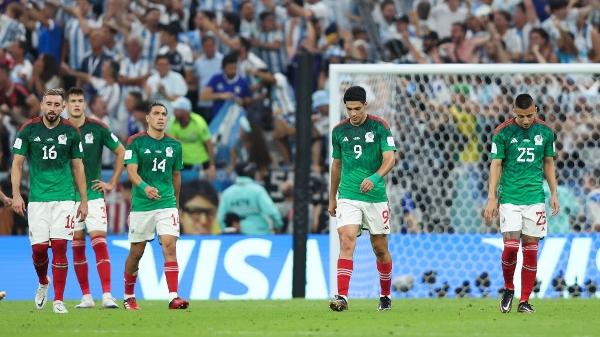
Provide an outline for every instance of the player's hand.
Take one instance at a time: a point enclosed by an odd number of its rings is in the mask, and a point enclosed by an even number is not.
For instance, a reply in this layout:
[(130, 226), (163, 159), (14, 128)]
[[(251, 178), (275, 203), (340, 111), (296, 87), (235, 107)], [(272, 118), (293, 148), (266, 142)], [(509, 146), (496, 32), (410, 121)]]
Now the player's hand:
[(362, 182), (360, 186), (360, 188), (361, 192), (366, 193), (373, 189), (374, 185), (372, 181), (367, 178), (365, 178)]
[(484, 218), (487, 224), (491, 223), (493, 218), (496, 217), (498, 211), (498, 207), (497, 200), (495, 199), (488, 199), (488, 201), (484, 211)]
[(148, 198), (154, 200), (160, 199), (160, 196), (157, 189), (154, 187), (150, 186), (146, 186), (144, 190), (145, 193)]
[(557, 195), (555, 194), (553, 195), (551, 195), (550, 204), (550, 205), (552, 209), (552, 216), (554, 216), (558, 214), (560, 210), (560, 208)]
[(26, 207), (24, 201), (20, 195), (16, 196), (14, 196), (12, 200), (12, 207), (14, 212), (19, 215), (23, 216), (25, 215)]
[(101, 191), (101, 190), (105, 193), (107, 193), (113, 190), (114, 188), (114, 186), (110, 183), (106, 183), (100, 180), (97, 179), (92, 181), (94, 183), (92, 187), (92, 190), (97, 191)]
[(77, 210), (76, 218), (77, 218), (79, 222), (84, 222), (88, 214), (88, 207), (87, 202), (80, 202), (79, 206)]
[(12, 206), (12, 199), (8, 197), (3, 197), (1, 201), (5, 206), (10, 206), (8, 207)]
[(337, 200), (331, 200), (329, 201), (328, 212), (331, 217), (335, 217), (336, 215), (337, 204)]

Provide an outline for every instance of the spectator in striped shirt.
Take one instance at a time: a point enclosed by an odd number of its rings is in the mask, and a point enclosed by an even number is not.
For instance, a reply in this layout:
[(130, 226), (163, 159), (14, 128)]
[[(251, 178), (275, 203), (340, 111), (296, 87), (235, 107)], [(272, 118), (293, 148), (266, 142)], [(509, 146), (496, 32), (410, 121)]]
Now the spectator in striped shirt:
[(267, 11), (260, 14), (260, 23), (261, 29), (257, 39), (252, 42), (258, 49), (259, 56), (267, 65), (268, 70), (273, 73), (285, 73), (287, 68), (287, 56), (285, 55), (284, 44), (284, 39), (283, 32), (277, 28), (275, 14), (272, 12)]
[[(120, 63), (119, 84), (121, 85), (122, 97), (127, 97), (128, 93), (135, 91), (142, 92), (145, 82), (150, 75), (150, 62), (146, 59), (142, 58), (142, 40), (137, 36), (130, 36), (126, 43), (126, 47), (127, 51), (126, 56)], [(124, 104), (121, 105), (121, 110), (126, 110)]]
[(159, 25), (160, 11), (156, 8), (148, 8), (144, 16), (140, 16), (139, 20), (143, 20), (143, 23), (139, 21), (134, 22), (131, 30), (134, 35), (140, 36), (143, 43), (143, 53), (142, 51), (143, 58), (147, 59), (149, 62), (153, 62), (158, 54), (160, 43)]
[(187, 78), (191, 77), (192, 73), (193, 57), (192, 52), (189, 46), (183, 43), (178, 43), (177, 36), (180, 30), (178, 23), (173, 23), (162, 27), (160, 38), (162, 46), (159, 50), (159, 55), (164, 55), (168, 58), (172, 70), (179, 73)]
[(239, 34), (240, 30), (240, 17), (236, 13), (228, 12), (224, 13), (220, 28), (216, 24), (216, 22), (209, 21), (205, 23), (206, 28), (214, 35), (216, 36), (219, 42), (219, 50), (222, 54), (226, 55), (233, 51), (237, 51), (240, 47), (240, 38)]
[(195, 74), (198, 81), (197, 87), (198, 93), (198, 102), (196, 111), (210, 124), (212, 107), (212, 101), (208, 100), (201, 100), (200, 95), (208, 84), (211, 78), (215, 75), (221, 73), (221, 66), (223, 55), (216, 50), (216, 41), (214, 37), (209, 35), (203, 39), (203, 47), (204, 53), (195, 61), (194, 66)]
[(0, 14), (0, 48), (7, 48), (12, 42), (17, 41), (25, 41), (25, 36), (26, 32), (25, 27), (19, 20), (23, 13), (23, 9), (19, 3), (15, 2), (9, 4), (5, 14)]
[(250, 0), (243, 0), (239, 6), (239, 11), (241, 19), (240, 26), (240, 36), (248, 39), (252, 39), (256, 37), (258, 33), (258, 27), (255, 18), (255, 8), (253, 2)]
[(85, 56), (90, 53), (91, 49), (89, 37), (92, 31), (101, 27), (101, 21), (97, 20), (93, 13), (91, 4), (89, 0), (81, 0), (77, 2), (77, 6), (72, 7), (68, 7), (62, 4), (58, 1), (54, 1), (64, 12), (70, 16), (66, 24), (66, 38), (68, 42), (69, 58), (69, 66), (74, 69), (80, 69)]

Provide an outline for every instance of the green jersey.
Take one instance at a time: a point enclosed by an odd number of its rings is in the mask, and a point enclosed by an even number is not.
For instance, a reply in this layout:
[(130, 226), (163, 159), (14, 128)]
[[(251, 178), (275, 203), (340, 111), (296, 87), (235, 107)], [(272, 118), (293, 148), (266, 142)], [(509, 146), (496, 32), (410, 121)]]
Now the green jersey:
[(134, 188), (132, 195), (132, 211), (146, 211), (176, 207), (176, 200), (173, 182), (173, 172), (181, 170), (183, 166), (181, 144), (176, 140), (166, 135), (160, 140), (154, 139), (144, 132), (141, 132), (130, 137), (127, 142), (125, 157), (125, 164), (138, 164), (137, 171), (143, 181), (149, 185), (158, 189), (158, 194), (162, 197), (156, 200), (149, 199), (143, 190), (138, 186)]
[(183, 154), (183, 164), (190, 165), (202, 164), (209, 161), (209, 155), (205, 145), (206, 141), (210, 140), (211, 136), (209, 128), (203, 117), (195, 113), (190, 113), (190, 123), (184, 128), (174, 117), (169, 126), (169, 134), (176, 138), (181, 142)]
[(502, 171), (499, 186), (499, 200), (500, 204), (529, 205), (545, 202), (543, 187), (544, 173), (543, 169), (544, 157), (555, 157), (554, 131), (540, 119), (535, 119), (534, 123), (527, 129), (521, 127), (516, 124), (515, 119), (512, 118), (497, 127), (494, 133), (491, 154), (491, 159), (502, 159)]
[[(120, 143), (118, 139), (108, 128), (105, 124), (98, 120), (86, 117), (83, 125), (79, 128), (82, 140), (84, 155), (83, 161), (85, 170), (88, 200), (103, 198), (103, 190), (97, 191), (92, 190), (93, 181), (100, 179), (101, 171), (102, 150), (104, 146), (108, 147), (111, 151), (116, 149)], [(79, 194), (76, 190), (76, 201), (80, 200)]]
[(339, 198), (355, 200), (375, 203), (387, 201), (386, 187), (383, 179), (376, 183), (372, 190), (367, 193), (360, 192), (360, 186), (363, 180), (377, 172), (382, 163), (382, 153), (388, 151), (395, 151), (396, 147), (387, 122), (378, 117), (368, 115), (364, 123), (359, 126), (353, 126), (347, 118), (333, 129), (332, 135), (333, 159), (341, 159), (342, 164), (341, 179), (339, 189)]
[(13, 147), (13, 153), (27, 157), (30, 169), (29, 175), (30, 179), (30, 185), (29, 202), (36, 202), (65, 201), (75, 200), (75, 192), (76, 188), (72, 171), (71, 159), (84, 157), (79, 131), (77, 127), (67, 120), (60, 118), (59, 124), (51, 129), (47, 128), (40, 116), (26, 122), (21, 128), (18, 134)]

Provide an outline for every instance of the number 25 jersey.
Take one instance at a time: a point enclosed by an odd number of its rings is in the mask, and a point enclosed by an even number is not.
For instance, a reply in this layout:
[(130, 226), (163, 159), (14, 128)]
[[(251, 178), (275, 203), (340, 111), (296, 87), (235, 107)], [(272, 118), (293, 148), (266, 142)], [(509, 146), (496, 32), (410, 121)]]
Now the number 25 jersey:
[(141, 188), (134, 186), (132, 193), (132, 211), (146, 211), (176, 207), (176, 200), (173, 182), (173, 171), (180, 171), (183, 166), (181, 144), (176, 140), (166, 135), (160, 140), (152, 138), (146, 132), (141, 132), (130, 137), (127, 142), (125, 157), (125, 165), (138, 164), (137, 172), (145, 183), (153, 187), (157, 188), (161, 199), (155, 200), (149, 199)]
[(543, 188), (543, 169), (544, 157), (555, 157), (554, 131), (540, 119), (535, 119), (532, 125), (526, 129), (521, 127), (511, 118), (497, 127), (492, 140), (491, 159), (502, 159), (502, 171), (499, 186), (499, 200), (500, 204), (530, 205), (540, 203), (544, 203), (545, 199)]

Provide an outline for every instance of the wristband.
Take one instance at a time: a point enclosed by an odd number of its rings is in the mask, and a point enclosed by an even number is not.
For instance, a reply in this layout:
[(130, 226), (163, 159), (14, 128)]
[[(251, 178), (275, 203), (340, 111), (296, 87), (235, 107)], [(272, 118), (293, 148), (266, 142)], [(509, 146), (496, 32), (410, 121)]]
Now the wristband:
[(375, 173), (368, 177), (367, 178), (375, 185), (383, 181), (383, 179), (379, 174)]
[(145, 189), (145, 187), (149, 186), (146, 182), (142, 180), (140, 184), (137, 186), (144, 191)]

